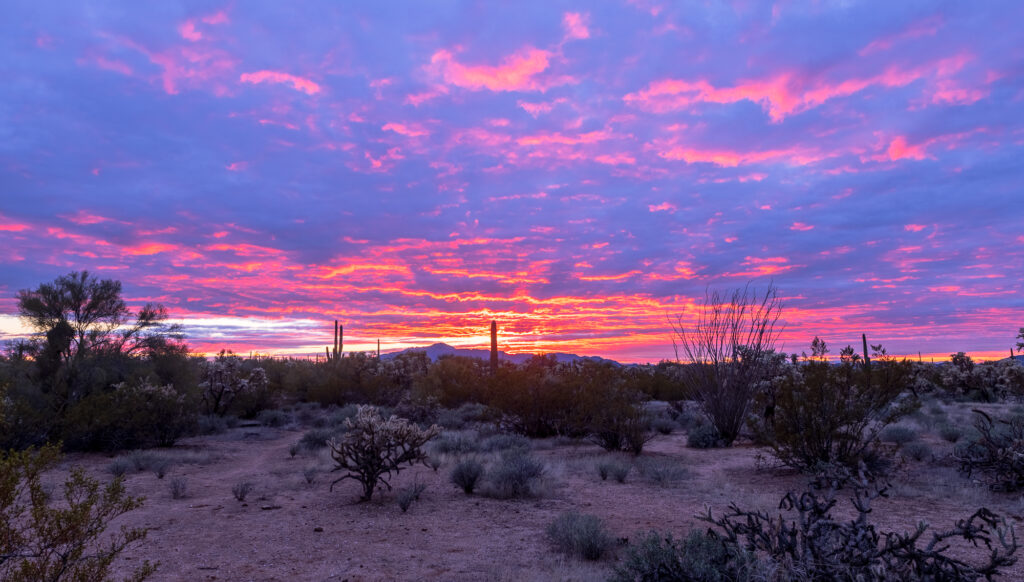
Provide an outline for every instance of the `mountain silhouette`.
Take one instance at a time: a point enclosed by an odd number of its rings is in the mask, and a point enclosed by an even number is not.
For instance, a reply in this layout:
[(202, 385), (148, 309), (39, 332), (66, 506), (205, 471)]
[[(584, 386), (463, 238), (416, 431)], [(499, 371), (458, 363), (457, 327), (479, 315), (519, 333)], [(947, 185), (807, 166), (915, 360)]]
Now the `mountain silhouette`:
[[(488, 360), (490, 356), (490, 351), (486, 349), (469, 349), (457, 348), (445, 343), (436, 343), (429, 346), (409, 348), (401, 351), (381, 354), (382, 359), (392, 359), (400, 354), (412, 352), (426, 352), (427, 357), (433, 362), (444, 356), (458, 356)], [(558, 352), (544, 355), (553, 355), (558, 362), (562, 363), (586, 360), (597, 362), (607, 362), (617, 365), (621, 365), (616, 361), (595, 356), (581, 356), (574, 354)], [(500, 360), (518, 364), (524, 363), (536, 354), (529, 353), (509, 354), (499, 350), (498, 355)]]

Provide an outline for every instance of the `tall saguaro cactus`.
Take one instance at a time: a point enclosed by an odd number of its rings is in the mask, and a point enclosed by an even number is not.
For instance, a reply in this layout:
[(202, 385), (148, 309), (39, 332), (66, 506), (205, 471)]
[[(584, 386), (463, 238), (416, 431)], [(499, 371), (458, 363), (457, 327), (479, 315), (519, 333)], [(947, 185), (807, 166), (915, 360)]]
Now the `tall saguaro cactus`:
[(335, 320), (334, 325), (334, 335), (333, 350), (329, 347), (325, 347), (326, 353), (326, 357), (328, 361), (337, 360), (341, 358), (343, 353), (343, 325), (339, 324), (338, 320)]
[(492, 320), (490, 330), (491, 339), (490, 356), (490, 363), (491, 373), (493, 374), (497, 373), (498, 363), (497, 325), (495, 320)]

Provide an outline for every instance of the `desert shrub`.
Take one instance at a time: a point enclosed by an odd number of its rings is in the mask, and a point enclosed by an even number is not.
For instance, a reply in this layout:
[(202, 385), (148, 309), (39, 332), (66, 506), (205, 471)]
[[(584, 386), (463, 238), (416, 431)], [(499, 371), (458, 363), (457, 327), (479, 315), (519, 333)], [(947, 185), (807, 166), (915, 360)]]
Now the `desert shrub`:
[(618, 461), (604, 461), (597, 464), (597, 469), (599, 477), (603, 480), (607, 480), (609, 476), (619, 483), (624, 483), (630, 471), (632, 466), (629, 464)]
[(150, 465), (149, 469), (153, 471), (155, 475), (159, 479), (163, 479), (166, 475), (167, 471), (172, 467), (172, 463), (166, 459), (157, 459)]
[(655, 484), (662, 486), (668, 486), (691, 477), (690, 471), (684, 466), (675, 461), (668, 459), (651, 459), (646, 459), (646, 460), (638, 465), (638, 470), (641, 475)]
[(116, 457), (107, 465), (107, 471), (116, 477), (121, 477), (127, 473), (132, 466), (131, 462), (126, 458), (122, 457)]
[(254, 485), (250, 482), (246, 481), (236, 482), (232, 487), (232, 493), (237, 501), (244, 502), (249, 493), (254, 489)]
[(290, 457), (294, 457), (298, 455), (298, 454), (303, 448), (300, 443), (297, 442), (290, 445), (288, 451)]
[(318, 467), (308, 467), (303, 470), (303, 477), (307, 484), (313, 484), (319, 471)]
[(539, 486), (546, 469), (545, 464), (528, 453), (519, 449), (512, 449), (503, 453), (498, 461), (490, 469), (487, 474), (486, 485), (482, 492), (485, 496), (500, 499), (509, 499), (539, 496), (541, 492)]
[(204, 415), (197, 416), (196, 433), (200, 435), (206, 435), (219, 434), (228, 430), (229, 426), (226, 418), (216, 415)]
[(421, 429), (407, 420), (392, 416), (385, 421), (373, 406), (360, 406), (355, 417), (345, 421), (346, 432), (340, 439), (327, 442), (336, 465), (332, 471), (345, 470), (349, 472), (332, 482), (331, 487), (345, 479), (356, 479), (363, 487), (361, 500), (370, 501), (374, 489), (381, 485), (391, 490), (390, 475), (402, 471), (403, 466), (425, 461), (427, 455), (423, 447), (440, 432), (437, 426)]
[(173, 445), (179, 437), (194, 431), (195, 419), (187, 407), (185, 396), (179, 393), (171, 386), (154, 386), (146, 382), (132, 384), (124, 383), (116, 384), (105, 390), (97, 390), (71, 407), (67, 412), (62, 422), (62, 437), (66, 448), (73, 450), (91, 450), (112, 451), (126, 449)]
[(995, 420), (983, 411), (975, 410), (977, 416), (974, 427), (977, 436), (954, 449), (954, 457), (960, 464), (960, 471), (969, 477), (978, 474), (987, 479), (991, 488), (998, 491), (1016, 491), (1024, 489), (1024, 419), (1017, 417), (1007, 420)]
[(510, 449), (531, 449), (531, 443), (529, 439), (521, 435), (505, 434), (497, 434), (488, 437), (480, 441), (478, 449), (481, 452), (487, 453), (507, 450)]
[(917, 461), (922, 461), (932, 456), (932, 451), (931, 446), (923, 442), (918, 441), (907, 443), (901, 448), (901, 452), (905, 455)]
[(407, 512), (412, 503), (419, 500), (421, 495), (426, 488), (426, 484), (420, 483), (415, 483), (408, 487), (402, 488), (397, 492), (396, 499), (398, 504), (403, 513)]
[(724, 445), (729, 447), (739, 435), (747, 420), (753, 401), (763, 382), (771, 378), (781, 361), (780, 355), (774, 353), (774, 344), (779, 332), (775, 328), (782, 306), (775, 288), (770, 285), (762, 295), (748, 286), (731, 292), (728, 296), (708, 290), (702, 305), (697, 307), (695, 320), (689, 321), (681, 315), (673, 322), (673, 342), (678, 359), (686, 362), (679, 370), (683, 383), (719, 433)]
[(286, 425), (292, 420), (290, 415), (284, 411), (273, 409), (267, 409), (259, 412), (256, 416), (257, 421), (264, 426), (276, 428)]
[(687, 435), (687, 446), (691, 448), (705, 449), (718, 447), (723, 445), (720, 435), (716, 427), (710, 424), (698, 425), (689, 431)]
[(608, 451), (628, 450), (636, 455), (640, 454), (644, 446), (654, 436), (650, 431), (650, 418), (639, 402), (639, 395), (620, 391), (606, 391), (598, 402), (593, 402), (593, 408), (584, 422), (584, 426), (592, 441)]
[(549, 524), (546, 530), (548, 538), (560, 552), (587, 560), (599, 560), (612, 548), (614, 541), (613, 537), (609, 534), (605, 525), (597, 516), (571, 512), (567, 512), (562, 514)]
[(662, 417), (654, 419), (651, 423), (651, 428), (662, 435), (669, 435), (679, 426), (676, 422), (668, 418)]
[(772, 409), (770, 420), (757, 428), (763, 439), (770, 444), (774, 455), (784, 464), (803, 471), (816, 471), (819, 466), (835, 464), (856, 468), (876, 442), (879, 431), (911, 411), (917, 403), (913, 398), (901, 398), (901, 393), (907, 382), (909, 363), (882, 359), (865, 366), (847, 360), (838, 365), (817, 361), (809, 361), (797, 366), (791, 366), (775, 385), (765, 406)]
[(963, 431), (957, 425), (950, 424), (939, 425), (938, 432), (939, 436), (944, 440), (951, 443), (956, 443), (963, 435)]
[(908, 427), (897, 425), (892, 425), (884, 428), (879, 432), (878, 437), (880, 441), (890, 443), (901, 445), (918, 439), (918, 435), (916, 431)]
[(469, 454), (479, 452), (480, 448), (480, 444), (474, 432), (448, 432), (446, 431), (437, 436), (430, 444), (429, 448), (432, 455), (452, 454), (456, 455)]
[(325, 448), (329, 440), (336, 434), (334, 430), (322, 428), (315, 428), (306, 432), (300, 439), (298, 444), (307, 450), (312, 451)]
[(752, 581), (758, 579), (754, 574), (758, 568), (756, 556), (739, 548), (725, 545), (714, 535), (695, 530), (690, 532), (686, 538), (676, 541), (672, 536), (651, 532), (636, 543), (630, 544), (626, 552), (626, 557), (616, 569), (611, 582), (663, 581), (716, 582)]
[(393, 413), (397, 416), (407, 419), (418, 424), (431, 424), (436, 423), (440, 407), (437, 398), (430, 396), (416, 396), (406, 393), (395, 406)]
[(199, 386), (206, 413), (223, 416), (239, 401), (239, 407), (244, 409), (245, 416), (254, 415), (266, 406), (265, 396), (267, 392), (268, 381), (264, 369), (259, 367), (246, 370), (242, 359), (227, 351), (223, 351), (212, 361), (204, 362), (201, 374), (202, 380)]
[(181, 499), (187, 497), (187, 479), (180, 477), (171, 480), (169, 484), (169, 489), (173, 499)]
[(480, 462), (474, 459), (463, 459), (457, 463), (450, 473), (450, 481), (454, 484), (462, 489), (467, 495), (471, 495), (474, 491), (480, 479), (484, 473), (484, 467)]
[(951, 355), (951, 361), (941, 366), (937, 382), (948, 394), (973, 401), (994, 402), (1014, 395), (1018, 396), (1024, 394), (1024, 367), (1018, 361), (1002, 360), (977, 364), (968, 356), (961, 352)]
[[(125, 548), (143, 540), (148, 532), (144, 529), (122, 527), (116, 535), (103, 535), (110, 521), (141, 506), (143, 500), (126, 495), (122, 477), (117, 477), (104, 487), (78, 467), (72, 469), (60, 489), (63, 493), (59, 501), (52, 499), (42, 482), (42, 474), (59, 464), (59, 452), (57, 446), (47, 446), (41, 449), (0, 454), (0, 579), (12, 582), (47, 580), (108, 580), (113, 562)], [(156, 566), (146, 561), (132, 573), (131, 580), (143, 580), (155, 572)]]

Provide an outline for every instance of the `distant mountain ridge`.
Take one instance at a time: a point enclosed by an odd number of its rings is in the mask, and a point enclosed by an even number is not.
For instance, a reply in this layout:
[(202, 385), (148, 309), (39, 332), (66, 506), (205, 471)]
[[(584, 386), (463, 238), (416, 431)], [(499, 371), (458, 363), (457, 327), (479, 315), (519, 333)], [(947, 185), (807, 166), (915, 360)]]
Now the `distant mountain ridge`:
[[(410, 348), (396, 352), (381, 354), (382, 359), (392, 359), (400, 354), (412, 352), (426, 352), (427, 356), (432, 362), (443, 356), (456, 356), (474, 358), (484, 360), (489, 360), (491, 351), (484, 349), (467, 349), (457, 348), (445, 343), (436, 343), (429, 346)], [(558, 352), (538, 355), (553, 355), (559, 363), (563, 363), (579, 361), (607, 362), (617, 365), (622, 365), (616, 361), (596, 356), (581, 356), (574, 354)], [(518, 354), (508, 354), (499, 350), (498, 355), (500, 360), (518, 364), (524, 363), (537, 354), (526, 353)]]

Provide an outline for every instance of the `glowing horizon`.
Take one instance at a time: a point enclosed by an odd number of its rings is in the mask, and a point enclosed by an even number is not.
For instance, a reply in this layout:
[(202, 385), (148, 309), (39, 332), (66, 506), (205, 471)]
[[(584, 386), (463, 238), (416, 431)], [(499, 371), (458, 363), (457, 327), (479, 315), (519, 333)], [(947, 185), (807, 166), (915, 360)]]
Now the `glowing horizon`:
[(402, 10), (310, 0), (293, 6), (259, 2), (193, 6), (169, 2), (127, 9), (89, 1), (47, 10), (17, 2), (0, 25), (0, 188), (0, 340), (21, 336), (14, 294), (77, 269), (122, 281), (130, 305), (160, 301), (185, 327), (193, 351), (314, 355), (330, 344), (335, 318), (346, 326), (346, 348), (393, 350), (439, 342), (487, 350), (487, 325), (496, 319), (504, 352), (568, 352), (636, 363), (674, 358), (668, 318), (691, 313), (706, 290), (775, 284), (784, 300), (782, 350), (804, 352), (815, 335), (827, 340), (833, 355), (849, 343), (859, 350), (861, 332), (893, 354), (941, 359), (961, 350), (981, 359), (1005, 358), (1024, 319), (1024, 50), (1014, 26), (1024, 19), (1024, 5), (1007, 1), (979, 6), (811, 1), (713, 2), (687, 7), (651, 0), (599, 4), (407, 4)]

